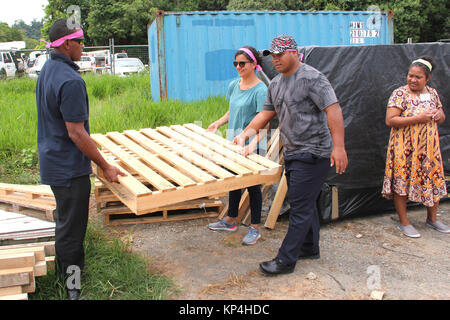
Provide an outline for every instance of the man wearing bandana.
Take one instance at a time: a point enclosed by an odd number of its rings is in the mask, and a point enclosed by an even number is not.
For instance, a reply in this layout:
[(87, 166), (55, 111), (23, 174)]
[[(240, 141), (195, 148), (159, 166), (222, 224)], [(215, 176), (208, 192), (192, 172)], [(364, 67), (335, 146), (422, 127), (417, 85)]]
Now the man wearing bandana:
[(233, 141), (242, 146), (253, 132), (257, 132), (262, 128), (277, 114), (279, 121), (280, 135), (284, 150), (284, 160), (288, 189), (288, 196), (290, 207), (289, 228), (276, 257), (272, 260), (260, 263), (260, 270), (267, 275), (276, 275), (293, 272), (297, 261), (303, 259), (319, 259), (319, 218), (316, 202), (330, 166), (335, 166), (337, 174), (344, 173), (348, 163), (344, 142), (344, 123), (341, 109), (333, 89), (327, 78), (319, 71), (300, 61), (295, 39), (288, 35), (279, 35), (273, 39), (269, 50), (264, 50), (263, 55), (272, 55), (272, 62), (279, 74), (271, 80), (262, 112), (258, 113), (243, 132)]
[(98, 151), (96, 145), (89, 135), (89, 105), (85, 82), (77, 72), (79, 68), (74, 62), (80, 60), (84, 46), (83, 30), (70, 27), (66, 19), (60, 19), (53, 24), (49, 31), (49, 37), (51, 42), (47, 44), (47, 48), (53, 47), (50, 58), (43, 67), (38, 78), (36, 92), (38, 123), (38, 132), (37, 136), (41, 183), (50, 185), (56, 200), (55, 232), (56, 272), (63, 279), (71, 277), (72, 281), (66, 281), (67, 298), (73, 300), (79, 299), (81, 291), (80, 279), (72, 279), (80, 276), (84, 266), (84, 249), (83, 244), (87, 227), (91, 186), (89, 175), (92, 173), (91, 161), (95, 162), (103, 171), (106, 179), (112, 182), (118, 182), (118, 175), (126, 175), (117, 168), (107, 163)]

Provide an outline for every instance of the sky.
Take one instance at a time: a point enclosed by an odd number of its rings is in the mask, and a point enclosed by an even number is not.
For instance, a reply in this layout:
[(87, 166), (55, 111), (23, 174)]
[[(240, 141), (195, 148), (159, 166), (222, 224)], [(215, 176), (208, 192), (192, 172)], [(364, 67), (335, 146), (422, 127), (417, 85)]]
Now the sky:
[(22, 20), (29, 25), (33, 19), (41, 20), (45, 15), (44, 11), (44, 7), (48, 4), (48, 0), (0, 0), (0, 22), (6, 22), (9, 26), (13, 25), (16, 20)]

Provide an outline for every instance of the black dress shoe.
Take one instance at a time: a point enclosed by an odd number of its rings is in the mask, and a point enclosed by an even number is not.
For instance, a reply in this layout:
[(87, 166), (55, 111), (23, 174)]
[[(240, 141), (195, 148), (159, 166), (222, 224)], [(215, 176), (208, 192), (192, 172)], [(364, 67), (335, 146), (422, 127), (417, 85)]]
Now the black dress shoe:
[(315, 253), (317, 254), (303, 254), (298, 257), (298, 260), (311, 259), (319, 259), (320, 257), (320, 253)]
[(67, 296), (68, 300), (79, 300), (80, 298), (81, 291), (77, 289), (67, 289)]
[(264, 262), (260, 264), (260, 269), (264, 274), (269, 275), (275, 275), (292, 273), (293, 272), (295, 268), (295, 264), (291, 265), (284, 264), (280, 259), (276, 258), (272, 260)]

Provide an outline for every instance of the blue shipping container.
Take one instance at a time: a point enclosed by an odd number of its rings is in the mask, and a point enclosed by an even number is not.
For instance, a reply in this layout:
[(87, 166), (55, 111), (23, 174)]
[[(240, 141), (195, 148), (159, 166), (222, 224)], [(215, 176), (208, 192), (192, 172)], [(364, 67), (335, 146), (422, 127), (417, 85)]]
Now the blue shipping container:
[(261, 51), (268, 48), (272, 39), (279, 34), (288, 34), (294, 36), (299, 46), (364, 45), (393, 44), (393, 21), (391, 12), (361, 11), (318, 11), (314, 12), (304, 11), (261, 11), (173, 12), (158, 11), (155, 19), (148, 29), (151, 92), (154, 101), (164, 99), (178, 99), (184, 101), (192, 101), (206, 98), (212, 95), (225, 95), (229, 82), (239, 76), (232, 64), (236, 50), (245, 45), (250, 45)]

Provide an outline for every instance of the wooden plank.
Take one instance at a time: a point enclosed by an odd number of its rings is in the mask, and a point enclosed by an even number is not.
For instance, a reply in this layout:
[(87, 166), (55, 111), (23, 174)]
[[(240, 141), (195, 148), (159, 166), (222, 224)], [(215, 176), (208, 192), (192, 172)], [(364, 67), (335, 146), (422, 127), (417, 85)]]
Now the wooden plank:
[(151, 153), (128, 138), (122, 134), (118, 132), (111, 132), (106, 135), (110, 138), (126, 147), (131, 151), (138, 155), (145, 163), (161, 174), (166, 176), (174, 181), (181, 186), (186, 187), (197, 183), (191, 179), (173, 168), (169, 165), (162, 161), (155, 155)]
[(47, 269), (48, 271), (53, 270), (55, 270), (55, 256), (51, 256), (49, 257), (45, 257), (45, 261), (47, 265)]
[(27, 193), (32, 195), (31, 197), (41, 196), (45, 196), (52, 197), (54, 196), (50, 186), (46, 185), (28, 185), (12, 184), (0, 183), (0, 190), (5, 190), (11, 192), (16, 192)]
[(238, 164), (233, 162), (210, 149), (192, 141), (193, 140), (188, 139), (174, 130), (170, 128), (166, 127), (158, 127), (157, 130), (168, 136), (173, 139), (182, 143), (186, 146), (188, 146), (203, 157), (204, 157), (214, 162), (219, 165), (224, 167), (232, 171), (236, 174), (244, 176), (245, 175), (251, 175), (252, 171)]
[(176, 131), (186, 136), (208, 148), (212, 151), (220, 154), (227, 158), (232, 160), (249, 169), (257, 173), (266, 169), (266, 167), (262, 166), (255, 162), (243, 156), (238, 152), (234, 152), (211, 140), (204, 137), (185, 127), (178, 125), (174, 125), (170, 127)]
[(17, 234), (24, 232), (29, 232), (50, 231), (54, 230), (55, 226), (55, 222), (50, 222), (38, 219), (21, 214), (16, 213), (17, 217), (13, 219), (3, 220), (0, 224), (0, 238), (4, 238), (10, 235)]
[(54, 256), (55, 254), (55, 242), (53, 241), (50, 241), (46, 242), (38, 242), (34, 243), (20, 244), (4, 246), (0, 246), (0, 250), (18, 249), (19, 248), (23, 249), (33, 247), (44, 247), (44, 250), (45, 256)]
[[(241, 146), (235, 145), (226, 139), (216, 134), (209, 132), (201, 127), (191, 123), (189, 124), (185, 124), (184, 126), (198, 134), (203, 136), (209, 139), (214, 141), (215, 143), (232, 151), (238, 153), (242, 148)], [(270, 168), (276, 168), (278, 161), (274, 160), (270, 161), (268, 157), (264, 157), (257, 154), (253, 153), (249, 155), (248, 154), (247, 158), (265, 167)], [(278, 141), (279, 133), (279, 128), (274, 132), (273, 141)], [(272, 149), (277, 149), (276, 159), (278, 157), (278, 153), (281, 148), (279, 142), (276, 146), (275, 144)], [(268, 155), (271, 148), (269, 146)]]
[(36, 263), (35, 258), (35, 254), (32, 252), (25, 252), (23, 253), (13, 253), (5, 255), (0, 255), (0, 269), (10, 269), (22, 267), (34, 267), (35, 263)]
[(287, 182), (285, 174), (283, 173), (280, 182), (273, 201), (267, 218), (265, 223), (265, 227), (270, 229), (274, 229), (277, 220), (284, 200), (287, 192)]
[(31, 247), (20, 247), (12, 249), (0, 249), (0, 257), (5, 256), (7, 256), (11, 254), (32, 253), (35, 255), (35, 262), (45, 261), (45, 250), (44, 246), (35, 246)]
[[(115, 184), (120, 185), (130, 191), (134, 195), (138, 197), (141, 196), (147, 195), (153, 192), (135, 178), (128, 172), (119, 165), (109, 157), (100, 150), (99, 151), (100, 153), (105, 159), (108, 163), (116, 167), (126, 174), (126, 176), (118, 176), (119, 183)], [(95, 165), (97, 172), (97, 176), (104, 178), (101, 168), (100, 168)]]
[(28, 300), (28, 294), (26, 293), (22, 293), (20, 294), (10, 295), (0, 296), (0, 300)]
[(0, 288), (0, 297), (3, 296), (11, 295), (22, 294), (22, 286), (13, 286), (9, 287), (6, 287)]
[(187, 213), (171, 214), (166, 211), (163, 211), (166, 213), (161, 216), (146, 217), (130, 218), (122, 218), (115, 220), (110, 219), (108, 225), (114, 226), (131, 224), (154, 223), (172, 222), (197, 219), (217, 217), (218, 213), (217, 212)]
[(33, 267), (22, 267), (24, 268), (2, 269), (0, 271), (0, 288), (6, 287), (17, 286), (24, 286), (24, 292), (30, 288), (29, 286), (34, 278), (33, 271)]
[[(175, 204), (151, 209), (143, 214), (153, 213), (159, 211), (167, 211), (197, 209), (201, 208), (220, 207), (224, 204), (219, 200), (214, 200), (206, 198), (202, 198), (198, 199), (182, 202)], [(105, 207), (102, 208), (97, 212), (105, 214), (131, 214), (133, 213), (129, 208), (125, 206), (120, 202), (116, 202), (112, 204), (107, 203)]]
[(212, 162), (197, 154), (191, 151), (188, 146), (183, 146), (179, 144), (174, 142), (158, 132), (153, 129), (144, 129), (140, 131), (146, 135), (154, 139), (171, 148), (175, 152), (182, 157), (186, 159), (192, 163), (206, 170), (213, 175), (218, 177), (222, 179), (233, 178), (235, 174), (233, 174)]
[(338, 219), (339, 217), (339, 206), (338, 195), (338, 191), (337, 186), (332, 186), (332, 215), (331, 219), (334, 220)]
[(122, 205), (116, 205), (108, 206), (97, 211), (105, 216), (105, 225), (135, 224), (158, 222), (175, 221), (195, 219), (209, 217), (216, 217), (224, 204), (219, 200), (213, 200), (205, 198), (202, 198), (160, 208), (153, 209), (148, 212), (141, 215), (135, 215), (126, 207)]
[(43, 276), (47, 274), (47, 262), (44, 258), (44, 261), (38, 262), (34, 265), (34, 275), (37, 276)]
[(174, 185), (162, 177), (156, 172), (145, 165), (139, 160), (133, 157), (126, 152), (122, 149), (116, 144), (105, 136), (98, 134), (92, 134), (91, 137), (97, 144), (103, 148), (107, 148), (111, 153), (129, 166), (136, 170), (142, 176), (151, 184), (158, 190), (162, 191), (175, 189)]
[(191, 162), (185, 160), (172, 151), (169, 151), (155, 142), (151, 140), (142, 134), (134, 130), (128, 130), (123, 133), (144, 147), (159, 155), (163, 159), (169, 163), (178, 170), (191, 177), (196, 180), (206, 183), (210, 182), (215, 181), (215, 178), (206, 172), (191, 164)]

